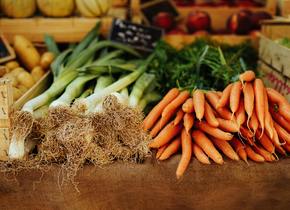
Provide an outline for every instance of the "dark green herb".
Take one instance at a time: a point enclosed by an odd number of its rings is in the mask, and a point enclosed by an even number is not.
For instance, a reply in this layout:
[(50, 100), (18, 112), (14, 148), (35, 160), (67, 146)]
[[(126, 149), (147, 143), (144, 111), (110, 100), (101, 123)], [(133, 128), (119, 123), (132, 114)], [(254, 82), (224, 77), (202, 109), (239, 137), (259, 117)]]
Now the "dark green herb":
[(183, 89), (187, 89), (191, 90), (196, 88), (221, 90), (230, 82), (237, 80), (239, 74), (248, 69), (256, 70), (257, 53), (250, 43), (246, 42), (240, 45), (232, 46), (217, 43), (210, 40), (200, 39), (180, 50), (175, 49), (163, 41), (158, 43), (154, 52), (155, 57), (150, 66), (152, 71), (157, 77), (159, 91), (164, 94), (171, 88), (177, 86)]

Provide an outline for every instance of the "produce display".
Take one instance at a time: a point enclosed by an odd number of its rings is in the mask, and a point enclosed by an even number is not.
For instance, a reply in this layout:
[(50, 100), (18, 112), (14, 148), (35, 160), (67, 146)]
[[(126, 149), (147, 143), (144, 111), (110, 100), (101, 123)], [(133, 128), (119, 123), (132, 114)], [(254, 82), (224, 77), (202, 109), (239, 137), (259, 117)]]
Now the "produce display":
[(250, 159), (258, 163), (267, 161), (271, 162), (279, 159), (277, 153), (283, 156), (287, 156), (286, 152), (290, 152), (290, 104), (282, 95), (273, 89), (265, 87), (261, 79), (255, 77), (254, 71), (247, 71), (239, 75), (239, 80), (229, 84), (222, 92), (216, 91), (196, 89), (191, 92), (186, 90), (180, 91), (176, 88), (171, 89), (155, 107), (151, 111), (144, 120), (143, 125), (144, 129), (150, 131), (150, 136), (154, 138), (149, 147), (157, 150), (156, 158), (160, 160), (165, 160), (177, 153), (181, 147), (181, 157), (176, 172), (177, 179), (182, 176), (191, 160), (194, 155), (198, 161), (204, 164), (211, 164), (210, 159), (217, 164), (224, 164), (222, 153), (230, 159), (237, 161), (241, 159), (246, 162)]
[(253, 0), (211, 0), (207, 1), (191, 0), (175, 0), (176, 4), (179, 6), (231, 6), (250, 7), (258, 7), (265, 6), (265, 1)]
[(48, 52), (40, 53), (34, 46), (30, 41), (23, 36), (18, 35), (14, 37), (13, 46), (17, 56), (17, 60), (9, 61), (0, 65), (0, 79), (7, 79), (12, 82), (13, 90), (13, 100), (16, 101), (30, 89), (37, 82), (43, 77), (48, 69), (54, 58), (54, 53)]

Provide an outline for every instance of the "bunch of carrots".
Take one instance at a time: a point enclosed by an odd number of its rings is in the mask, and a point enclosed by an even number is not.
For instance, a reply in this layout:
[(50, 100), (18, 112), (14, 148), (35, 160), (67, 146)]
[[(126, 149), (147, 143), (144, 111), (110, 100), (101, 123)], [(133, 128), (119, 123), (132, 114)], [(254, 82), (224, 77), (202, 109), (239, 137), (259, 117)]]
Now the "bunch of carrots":
[(229, 84), (222, 92), (212, 91), (194, 90), (191, 95), (189, 91), (180, 91), (176, 88), (171, 89), (164, 97), (151, 111), (145, 119), (143, 125), (145, 130), (148, 130), (153, 140), (150, 144), (150, 148), (157, 149), (156, 158), (160, 160), (166, 160), (181, 149), (182, 155), (176, 171), (177, 178), (181, 177), (188, 166), (193, 155), (203, 164), (211, 164), (210, 159), (219, 165), (224, 163), (222, 154), (233, 160), (243, 160), (247, 163), (248, 158), (256, 162), (270, 162), (278, 160), (277, 152), (285, 157), (290, 150), (290, 104), (282, 95), (273, 89), (265, 87), (261, 79), (255, 77), (254, 71), (247, 71), (239, 76), (239, 81)]

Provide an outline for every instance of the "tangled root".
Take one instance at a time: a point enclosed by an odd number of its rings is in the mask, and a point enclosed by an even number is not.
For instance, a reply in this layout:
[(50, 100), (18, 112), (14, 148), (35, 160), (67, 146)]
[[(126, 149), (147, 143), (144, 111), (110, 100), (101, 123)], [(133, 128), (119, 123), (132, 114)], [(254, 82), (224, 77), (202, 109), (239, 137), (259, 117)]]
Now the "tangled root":
[(15, 134), (16, 138), (21, 138), (25, 139), (32, 131), (33, 126), (34, 122), (34, 119), (31, 113), (23, 111), (18, 111), (12, 114), (12, 131), (14, 136)]

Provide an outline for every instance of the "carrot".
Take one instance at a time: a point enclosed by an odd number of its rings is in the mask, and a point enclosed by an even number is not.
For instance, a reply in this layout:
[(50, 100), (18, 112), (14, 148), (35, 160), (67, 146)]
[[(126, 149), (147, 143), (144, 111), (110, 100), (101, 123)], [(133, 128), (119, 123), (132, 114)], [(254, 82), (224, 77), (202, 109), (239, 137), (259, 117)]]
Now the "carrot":
[(194, 112), (193, 98), (192, 100), (192, 98), (188, 98), (182, 106), (182, 110), (186, 113), (190, 113)]
[(181, 131), (182, 127), (181, 123), (175, 126), (173, 122), (170, 122), (158, 135), (158, 136), (154, 138), (154, 140), (150, 143), (149, 147), (154, 148), (158, 148), (166, 144), (167, 143), (177, 135)]
[(181, 158), (176, 171), (176, 176), (178, 180), (184, 173), (190, 162), (192, 154), (192, 140), (190, 134), (187, 133), (185, 129), (182, 129), (181, 136), (181, 141), (182, 153)]
[(163, 117), (161, 118), (168, 119), (168, 116), (173, 116), (175, 112), (176, 109), (180, 106), (190, 97), (190, 93), (187, 91), (182, 91), (177, 97), (166, 106), (162, 112), (161, 116)]
[(156, 155), (156, 159), (160, 159), (158, 158), (163, 154), (164, 150), (168, 147), (168, 144), (163, 145), (162, 147), (158, 148)]
[[(208, 91), (205, 95), (207, 100), (211, 105), (213, 107), (216, 107), (216, 104), (217, 104), (219, 99), (217, 95), (212, 91)], [(232, 119), (232, 115), (228, 109), (224, 108), (220, 108), (216, 109), (216, 108), (215, 109), (221, 117), (225, 119), (230, 120)]]
[(242, 85), (240, 81), (234, 83), (233, 84), (230, 94), (230, 110), (231, 110), (233, 114), (237, 111), (239, 106), (240, 98), (242, 87)]
[(286, 141), (287, 144), (290, 144), (290, 135), (285, 129), (281, 127), (278, 123), (274, 122), (274, 128), (275, 128), (277, 132), (279, 137), (285, 141)]
[(242, 160), (243, 160), (247, 163), (248, 163), (247, 158), (247, 154), (245, 150), (245, 146), (237, 139), (234, 137), (230, 142), (234, 148), (236, 152)]
[[(261, 138), (260, 137), (259, 141), (264, 148), (269, 152), (273, 154), (275, 152), (275, 148), (273, 144), (269, 138), (266, 134), (263, 134)], [(259, 130), (256, 134), (256, 136), (260, 136), (261, 134)]]
[(186, 113), (183, 118), (183, 124), (186, 131), (187, 132), (189, 132), (192, 127), (193, 127), (194, 123), (194, 115), (192, 114)]
[(277, 123), (281, 126), (289, 133), (290, 133), (290, 124), (285, 118), (274, 111), (273, 108), (270, 108), (270, 111), (271, 115)]
[(258, 118), (257, 120), (256, 112), (254, 111), (250, 119), (249, 126), (251, 130), (252, 130), (254, 134), (257, 132), (259, 125)]
[(279, 153), (284, 156), (287, 156), (287, 154), (283, 147), (280, 145), (275, 144), (275, 148), (278, 152)]
[(254, 80), (255, 78), (255, 73), (253, 71), (249, 70), (247, 71), (243, 72), (245, 73), (240, 74), (239, 79), (242, 83), (246, 82), (250, 82)]
[(262, 130), (261, 136), (264, 132), (265, 122), (265, 107), (264, 92), (264, 88), (265, 88), (263, 83), (261, 79), (255, 79), (254, 84), (255, 102), (255, 109), (257, 117), (258, 120)]
[(193, 93), (193, 102), (194, 108), (196, 115), (197, 119), (200, 120), (204, 117), (205, 107), (205, 97), (204, 93), (200, 90), (195, 90)]
[(224, 89), (220, 98), (217, 104), (216, 103), (216, 108), (221, 108), (226, 106), (226, 105), (229, 101), (230, 95), (232, 88), (233, 84), (232, 83), (230, 84)]
[(256, 153), (249, 145), (245, 145), (245, 150), (247, 154), (248, 157), (252, 160), (256, 162), (264, 162), (265, 160), (262, 156)]
[(162, 112), (165, 107), (178, 96), (179, 92), (180, 91), (176, 88), (174, 88), (170, 90), (164, 97), (150, 112), (145, 119), (143, 123), (143, 126), (145, 130), (149, 130), (155, 123), (161, 115)]
[(168, 145), (159, 158), (159, 160), (165, 160), (167, 159), (178, 151), (179, 148), (181, 143), (180, 137), (178, 137), (175, 139)]
[(212, 137), (211, 139), (216, 147), (220, 149), (227, 157), (233, 160), (239, 160), (239, 156), (237, 154), (233, 149), (230, 144), (226, 141), (220, 140)]
[(244, 88), (243, 86), (244, 103), (245, 110), (247, 114), (247, 125), (249, 128), (249, 122), (251, 117), (253, 113), (254, 107), (254, 91), (253, 87), (251, 83), (245, 83)]
[(198, 128), (204, 132), (208, 134), (221, 140), (226, 140), (228, 141), (232, 139), (233, 137), (234, 136), (230, 133), (222, 131), (221, 129), (210, 126), (208, 123), (204, 122), (200, 122), (197, 124), (197, 128)]
[(265, 103), (264, 101), (265, 107), (265, 130), (267, 134), (268, 134), (270, 138), (273, 138), (273, 131), (274, 127), (273, 120), (269, 111), (269, 105), (267, 93), (265, 88), (264, 93), (264, 97)]
[(290, 152), (290, 144), (287, 144), (283, 145), (283, 148), (288, 152)]
[(224, 163), (223, 159), (221, 155), (216, 149), (213, 144), (202, 131), (198, 130), (194, 130), (192, 133), (192, 136), (195, 142), (210, 158), (215, 162), (219, 164), (223, 164)]
[(182, 109), (179, 109), (174, 120), (174, 125), (175, 125), (179, 124), (182, 120), (184, 116), (184, 113)]
[(290, 121), (290, 105), (286, 98), (281, 95), (280, 93), (275, 90), (271, 88), (267, 88), (267, 93), (269, 100), (273, 102), (278, 104), (279, 108), (279, 112), (286, 120)]
[(274, 144), (275, 146), (275, 147), (279, 145), (280, 146), (281, 145), (278, 133), (276, 129), (274, 127), (273, 132), (273, 138), (272, 139), (270, 138)]
[(219, 98), (223, 96), (221, 95), (224, 94), (220, 91), (215, 91), (215, 92)]
[(266, 161), (271, 162), (275, 160), (275, 157), (270, 153), (261, 147), (257, 145), (254, 145), (253, 148), (254, 151), (263, 157)]
[(224, 131), (234, 133), (239, 131), (239, 129), (235, 121), (231, 120), (225, 120), (221, 118), (217, 118), (217, 120), (219, 123), (219, 128), (223, 130)]
[(158, 120), (158, 121), (150, 132), (150, 136), (153, 138), (156, 137), (156, 136), (162, 128), (161, 123), (161, 119)]
[(254, 135), (255, 134), (253, 134), (247, 129), (242, 126), (240, 128), (240, 132), (243, 138), (244, 138), (252, 145), (254, 142), (254, 138), (253, 140)]
[(235, 112), (237, 124), (239, 128), (240, 128), (242, 124), (246, 121), (246, 117), (245, 112), (244, 101), (242, 97), (240, 100), (239, 107), (236, 113)]
[(204, 152), (196, 143), (192, 143), (193, 151), (194, 154), (198, 161), (204, 164), (211, 164), (209, 159), (208, 157)]
[(211, 107), (206, 101), (205, 104), (205, 119), (208, 123), (210, 125), (213, 127), (217, 127), (219, 126), (219, 122), (217, 120)]

